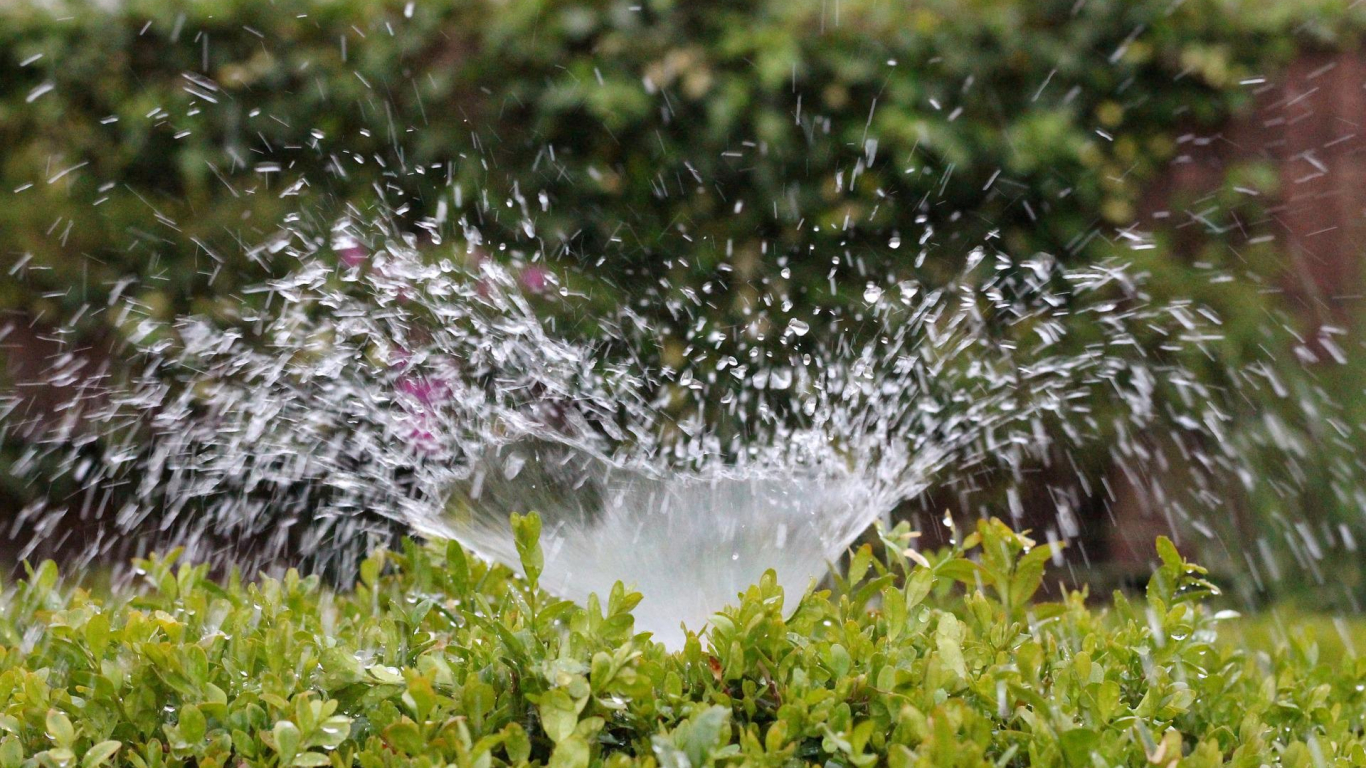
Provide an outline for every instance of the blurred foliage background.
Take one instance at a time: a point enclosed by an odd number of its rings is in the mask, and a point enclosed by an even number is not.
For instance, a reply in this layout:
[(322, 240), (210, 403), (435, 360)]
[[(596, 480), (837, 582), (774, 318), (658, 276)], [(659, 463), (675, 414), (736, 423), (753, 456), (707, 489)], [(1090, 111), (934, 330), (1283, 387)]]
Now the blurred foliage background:
[[(1261, 328), (1270, 313), (1311, 334), (1315, 325), (1277, 297), (1286, 263), (1279, 243), (1228, 221), (1262, 222), (1281, 177), (1256, 151), (1225, 164), (1208, 188), (1162, 194), (1197, 197), (1208, 213), (1196, 228), (1164, 228), (1148, 214), (1183, 204), (1152, 192), (1197, 137), (1211, 137), (1251, 107), (1257, 90), (1303, 53), (1354, 47), (1366, 15), (1343, 1), (1183, 0), (760, 0), (689, 2), (670, 0), (442, 0), (402, 3), (361, 0), (129, 0), (106, 7), (91, 4), (7, 2), (0, 6), (0, 301), (12, 327), (6, 355), (44, 355), (43, 336), (109, 349), (127, 329), (107, 308), (111, 295), (132, 293), (148, 314), (165, 320), (186, 312), (230, 316), (244, 299), (240, 291), (270, 273), (269, 246), (283, 228), (309, 223), (320, 232), (345, 213), (392, 219), (421, 234), (425, 222), (465, 219), (466, 229), (540, 288), (569, 281), (603, 312), (627, 303), (667, 331), (696, 320), (670, 310), (672, 299), (702, 291), (718, 328), (751, 323), (756, 303), (778, 290), (795, 303), (766, 312), (766, 323), (809, 314), (810, 307), (856, 301), (870, 283), (951, 279), (973, 249), (986, 243), (1020, 257), (1044, 251), (1073, 266), (1120, 254), (1151, 273), (1153, 293), (1195, 296), (1220, 310), (1228, 335), (1220, 366), (1265, 343)], [(1358, 501), (1328, 489), (1356, 449), (1345, 445), (1347, 457), (1321, 461), (1323, 477), (1291, 477), (1277, 498), (1240, 500), (1232, 530), (1276, 519), (1357, 525)], [(17, 510), (37, 492), (10, 477), (2, 505)], [(1349, 389), (1357, 370), (1351, 365), (1304, 385)], [(563, 321), (590, 335), (600, 314), (581, 310)], [(1123, 234), (1141, 229), (1156, 247), (1129, 252)], [(1339, 567), (1363, 585), (1354, 553), (1339, 547)], [(1200, 278), (1214, 267), (1251, 278), (1223, 284)], [(23, 439), (5, 434), (7, 461), (23, 454)], [(1100, 448), (1087, 472), (1103, 476), (1110, 457)], [(658, 352), (666, 362), (685, 353), (664, 343)]]

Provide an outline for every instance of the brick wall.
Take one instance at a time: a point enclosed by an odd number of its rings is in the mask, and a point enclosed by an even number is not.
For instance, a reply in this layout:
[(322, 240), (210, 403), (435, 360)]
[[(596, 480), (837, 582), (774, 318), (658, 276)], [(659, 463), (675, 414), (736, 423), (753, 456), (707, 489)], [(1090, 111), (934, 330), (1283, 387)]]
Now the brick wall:
[[(1264, 220), (1217, 223), (1241, 228), (1244, 239), (1273, 238), (1286, 259), (1279, 286), (1310, 330), (1325, 323), (1352, 329), (1360, 323), (1364, 304), (1362, 259), (1366, 254), (1366, 53), (1304, 55), (1277, 81), (1246, 83), (1256, 97), (1246, 115), (1216, 134), (1181, 136), (1181, 150), (1167, 173), (1151, 191), (1143, 208), (1143, 229), (1173, 233), (1178, 243), (1196, 244), (1207, 225), (1203, 220), (1209, 191), (1219, 184), (1231, 164), (1260, 159), (1272, 163), (1280, 183), (1277, 198), (1268, 202)], [(1117, 471), (1111, 478), (1112, 487), (1122, 489), (1110, 510), (1114, 525), (1108, 546), (1110, 558), (1119, 568), (1146, 569), (1155, 535), (1171, 531), (1161, 504), (1152, 504)], [(1352, 334), (1350, 344), (1357, 346), (1361, 336)], [(1178, 207), (1176, 200), (1190, 201)]]

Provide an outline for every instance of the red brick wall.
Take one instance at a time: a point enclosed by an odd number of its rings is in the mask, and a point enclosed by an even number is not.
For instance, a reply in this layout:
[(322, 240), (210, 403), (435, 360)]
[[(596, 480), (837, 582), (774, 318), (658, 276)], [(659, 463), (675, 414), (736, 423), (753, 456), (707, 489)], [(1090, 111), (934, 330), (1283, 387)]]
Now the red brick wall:
[[(1249, 238), (1273, 238), (1286, 259), (1280, 286), (1309, 329), (1324, 323), (1354, 329), (1366, 309), (1362, 260), (1366, 253), (1366, 53), (1305, 55), (1276, 81), (1246, 84), (1256, 97), (1245, 115), (1216, 134), (1181, 136), (1181, 150), (1165, 176), (1151, 189), (1143, 209), (1143, 229), (1173, 233), (1178, 244), (1197, 244), (1206, 225), (1195, 219), (1211, 202), (1203, 197), (1221, 183), (1230, 165), (1253, 159), (1272, 162), (1280, 183), (1277, 198), (1268, 202), (1264, 220), (1236, 222)], [(1117, 567), (1139, 570), (1151, 559), (1153, 537), (1171, 530), (1160, 504), (1149, 503), (1115, 471), (1110, 483), (1118, 498), (1110, 505), (1115, 528), (1109, 540), (1109, 555)]]

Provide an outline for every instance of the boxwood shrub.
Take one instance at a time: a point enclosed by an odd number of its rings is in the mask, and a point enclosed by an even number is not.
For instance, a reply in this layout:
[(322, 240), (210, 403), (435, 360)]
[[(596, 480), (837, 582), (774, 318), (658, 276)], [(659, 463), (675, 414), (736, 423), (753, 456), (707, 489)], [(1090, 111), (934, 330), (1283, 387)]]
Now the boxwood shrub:
[(1083, 766), (1340, 766), (1365, 764), (1366, 664), (1351, 657), (1332, 667), (1316, 663), (1312, 645), (1252, 653), (1216, 641), (1216, 614), (1201, 602), (1213, 589), (1167, 540), (1158, 541), (1159, 564), (1143, 599), (1093, 609), (1080, 592), (1058, 592), (1050, 603), (1037, 596), (1052, 551), (994, 521), (982, 523), (951, 550), (927, 556), (906, 550), (907, 528), (883, 533), (884, 554), (861, 547), (831, 587), (787, 596), (767, 577), (673, 653), (636, 631), (630, 611), (640, 598), (620, 587), (582, 607), (554, 598), (536, 588), (542, 561), (535, 517), (520, 520), (523, 575), (472, 558), (455, 543), (373, 554), (352, 591), (338, 594), (291, 570), (280, 578), (211, 577), (204, 567), (177, 564), (174, 554), (137, 563), (141, 589), (95, 590), (65, 584), (50, 562), (6, 590), (0, 622), (0, 768), (40, 766), (283, 766), (702, 765)]

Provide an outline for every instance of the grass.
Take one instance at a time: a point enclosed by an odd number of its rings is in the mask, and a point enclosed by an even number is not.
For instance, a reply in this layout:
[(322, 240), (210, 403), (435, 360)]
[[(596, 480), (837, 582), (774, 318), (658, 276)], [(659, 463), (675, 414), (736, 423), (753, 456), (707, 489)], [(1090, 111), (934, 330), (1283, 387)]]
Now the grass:
[(1221, 622), (1219, 628), (1221, 641), (1236, 647), (1271, 652), (1281, 649), (1295, 648), (1322, 664), (1333, 665), (1354, 661), (1366, 647), (1366, 619), (1359, 616), (1344, 616), (1303, 610), (1290, 605), (1279, 605), (1256, 613)]

